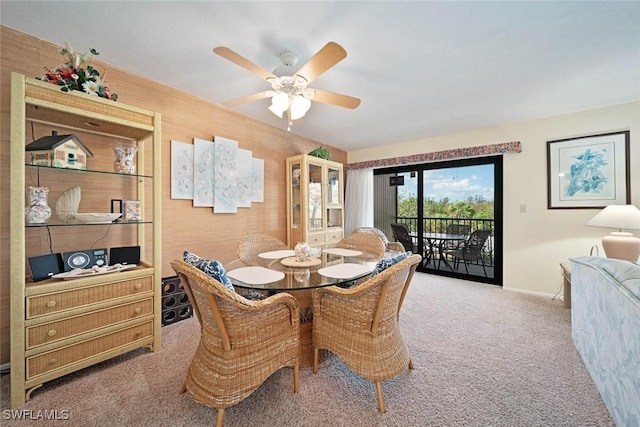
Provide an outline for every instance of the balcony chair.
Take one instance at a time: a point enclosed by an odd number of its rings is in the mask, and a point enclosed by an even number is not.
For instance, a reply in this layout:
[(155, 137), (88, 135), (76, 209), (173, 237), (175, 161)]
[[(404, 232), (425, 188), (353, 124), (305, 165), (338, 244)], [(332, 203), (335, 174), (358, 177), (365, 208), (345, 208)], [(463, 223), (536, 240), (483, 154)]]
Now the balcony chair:
[(461, 259), (465, 266), (466, 274), (469, 274), (468, 269), (468, 262), (480, 261), (482, 265), (485, 277), (487, 277), (487, 274), (484, 259), (484, 246), (487, 240), (491, 235), (491, 230), (474, 230), (459, 248), (447, 252), (445, 253), (453, 257), (455, 270), (457, 269)]
[(192, 264), (181, 260), (175, 260), (170, 263), (181, 281), (200, 324), (201, 337), (180, 392), (188, 391), (194, 400), (206, 406), (217, 409), (217, 427), (222, 427), (225, 409), (238, 403), (253, 393), (271, 375), (283, 367), (292, 367), (294, 376), (293, 392), (297, 393), (299, 389), (299, 304), (291, 294), (279, 293), (259, 302), (250, 301), (237, 294), (222, 283)]
[(383, 231), (377, 228), (373, 227), (360, 227), (356, 229), (355, 228), (354, 233), (363, 232), (373, 234), (378, 237), (382, 240), (385, 246), (386, 251), (399, 252), (404, 252), (405, 250), (403, 245), (399, 242), (390, 242), (387, 237)]
[(409, 230), (405, 224), (401, 223), (391, 223), (390, 225), (392, 229), (393, 235), (395, 240), (403, 245), (405, 251), (410, 251), (415, 254), (419, 253), (418, 252), (417, 246), (414, 242), (414, 240), (411, 236)]
[[(444, 256), (451, 252), (461, 248), (466, 239), (464, 240), (446, 240), (438, 243), (438, 250), (443, 253), (443, 257)], [(446, 234), (466, 236), (468, 237), (471, 231), (471, 226), (467, 224), (453, 223), (447, 225), (446, 230)], [(440, 268), (442, 257), (438, 257), (439, 260), (438, 265), (438, 270)]]
[(365, 256), (367, 256), (379, 260), (384, 257), (386, 249), (382, 239), (371, 233), (363, 233), (359, 232), (357, 233), (353, 233), (339, 241), (336, 245), (337, 248), (356, 250), (363, 252)]
[(349, 289), (330, 287), (316, 289), (313, 294), (313, 334), (314, 356), (313, 372), (317, 373), (318, 367), (319, 349), (326, 349), (338, 356), (348, 367), (360, 376), (375, 382), (379, 411), (384, 414), (385, 408), (381, 382), (396, 377), (407, 369), (414, 369), (408, 349), (400, 332), (398, 323), (400, 310), (414, 271), (421, 259), (421, 255), (411, 255), (357, 286)]

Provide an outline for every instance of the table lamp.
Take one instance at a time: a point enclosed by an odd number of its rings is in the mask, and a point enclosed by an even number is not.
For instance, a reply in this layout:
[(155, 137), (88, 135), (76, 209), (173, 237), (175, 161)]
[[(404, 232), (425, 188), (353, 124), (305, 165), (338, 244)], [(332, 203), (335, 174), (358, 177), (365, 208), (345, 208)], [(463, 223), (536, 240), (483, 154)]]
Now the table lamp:
[(640, 229), (640, 210), (633, 205), (609, 205), (587, 222), (586, 226), (592, 226), (613, 228), (617, 228), (618, 232), (613, 232), (609, 235), (602, 238), (602, 246), (607, 257), (637, 262), (640, 255), (640, 238), (635, 237), (632, 233), (621, 231), (624, 229)]

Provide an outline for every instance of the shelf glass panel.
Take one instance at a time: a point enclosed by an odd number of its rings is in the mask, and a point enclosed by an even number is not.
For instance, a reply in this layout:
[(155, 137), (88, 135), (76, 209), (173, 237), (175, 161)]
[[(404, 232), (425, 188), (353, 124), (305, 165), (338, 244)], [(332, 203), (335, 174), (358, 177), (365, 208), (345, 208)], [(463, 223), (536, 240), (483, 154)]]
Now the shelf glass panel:
[(122, 176), (126, 177), (141, 178), (147, 178), (151, 179), (154, 177), (150, 175), (128, 174), (123, 174), (111, 171), (89, 170), (75, 169), (67, 168), (63, 168), (41, 165), (24, 164), (26, 168), (39, 168), (47, 170), (53, 170), (69, 172), (90, 173), (94, 173), (101, 174)]
[(30, 228), (57, 227), (66, 227), (89, 226), (101, 226), (108, 225), (106, 226), (117, 225), (131, 225), (150, 224), (154, 223), (151, 221), (121, 221), (123, 222), (99, 223), (84, 223), (80, 222), (74, 223), (69, 223), (55, 222), (32, 224), (25, 224), (25, 227)]

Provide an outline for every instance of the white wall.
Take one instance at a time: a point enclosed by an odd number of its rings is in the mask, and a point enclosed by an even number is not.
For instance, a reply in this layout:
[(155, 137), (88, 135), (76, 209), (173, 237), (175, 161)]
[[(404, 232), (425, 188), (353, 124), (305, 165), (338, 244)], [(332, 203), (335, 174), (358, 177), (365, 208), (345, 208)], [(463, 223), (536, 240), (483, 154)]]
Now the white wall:
[[(636, 102), (526, 122), (506, 125), (404, 143), (349, 152), (348, 163), (396, 157), (413, 154), (514, 141), (522, 142), (522, 153), (506, 153), (504, 160), (504, 288), (549, 294), (555, 294), (560, 290), (561, 282), (559, 263), (569, 257), (587, 255), (592, 245), (598, 245), (603, 257), (600, 240), (602, 236), (613, 230), (583, 226), (599, 209), (547, 209), (546, 141), (630, 129), (630, 152), (631, 202), (640, 208), (640, 100)], [(527, 205), (527, 213), (520, 213), (520, 205)]]

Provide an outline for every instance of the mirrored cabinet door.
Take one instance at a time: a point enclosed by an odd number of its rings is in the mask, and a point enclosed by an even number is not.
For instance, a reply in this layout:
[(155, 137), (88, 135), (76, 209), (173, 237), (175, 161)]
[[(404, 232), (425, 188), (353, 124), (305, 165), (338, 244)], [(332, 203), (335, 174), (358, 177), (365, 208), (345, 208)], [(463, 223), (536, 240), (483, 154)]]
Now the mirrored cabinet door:
[(334, 205), (341, 204), (341, 194), (340, 190), (341, 186), (341, 170), (336, 168), (328, 167), (327, 172), (328, 185), (327, 198), (327, 205)]
[(322, 191), (323, 193), (322, 165), (311, 163), (309, 163), (308, 204), (309, 202), (309, 230), (318, 230), (323, 228), (323, 211), (322, 206), (323, 196)]
[(290, 174), (291, 178), (290, 187), (290, 209), (291, 227), (296, 228), (300, 227), (301, 221), (301, 173), (302, 171), (300, 162), (290, 163)]

